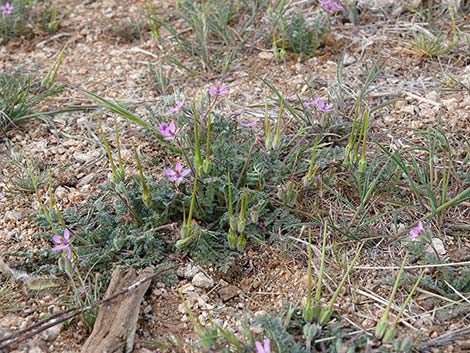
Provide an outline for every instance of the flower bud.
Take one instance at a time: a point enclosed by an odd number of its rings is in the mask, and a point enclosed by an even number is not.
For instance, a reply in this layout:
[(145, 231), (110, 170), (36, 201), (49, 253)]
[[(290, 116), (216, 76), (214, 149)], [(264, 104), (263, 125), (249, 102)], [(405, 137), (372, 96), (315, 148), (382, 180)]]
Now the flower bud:
[(389, 326), (387, 330), (386, 330), (382, 340), (385, 343), (389, 343), (393, 342), (393, 338), (394, 339), (396, 335), (396, 331), (395, 327), (391, 326)]
[(175, 245), (177, 249), (181, 249), (185, 247), (189, 244), (192, 239), (191, 237), (186, 237), (186, 238), (178, 240)]
[(377, 324), (375, 330), (375, 337), (379, 339), (382, 339), (387, 331), (388, 323), (386, 319), (382, 318)]
[(311, 305), (306, 305), (303, 310), (303, 317), (306, 322), (312, 322), (314, 314), (314, 309), (312, 305), (310, 304)]
[(245, 229), (246, 223), (245, 219), (243, 219), (239, 218), (237, 224), (237, 230), (239, 233), (243, 233)]
[(333, 310), (328, 308), (324, 309), (321, 309), (319, 317), (318, 323), (322, 326), (326, 325), (329, 321), (331, 317)]
[(318, 331), (318, 327), (316, 324), (312, 324), (308, 323), (304, 325), (303, 330), (304, 337), (312, 339), (317, 335)]
[(144, 189), (143, 192), (142, 198), (144, 203), (147, 207), (150, 207), (152, 203), (152, 199), (151, 195), (149, 191)]
[(210, 161), (209, 159), (205, 159), (203, 162), (202, 171), (203, 169), (204, 174), (208, 174), (208, 173), (210, 166)]
[(230, 216), (229, 221), (230, 229), (234, 231), (234, 232), (237, 231), (237, 221), (235, 217), (234, 216)]
[(186, 238), (190, 236), (191, 230), (189, 226), (185, 224), (181, 227), (180, 235), (181, 233), (182, 238)]
[(237, 250), (241, 252), (242, 250), (243, 252), (246, 246), (247, 241), (246, 239), (246, 235), (243, 233), (238, 236), (237, 245)]

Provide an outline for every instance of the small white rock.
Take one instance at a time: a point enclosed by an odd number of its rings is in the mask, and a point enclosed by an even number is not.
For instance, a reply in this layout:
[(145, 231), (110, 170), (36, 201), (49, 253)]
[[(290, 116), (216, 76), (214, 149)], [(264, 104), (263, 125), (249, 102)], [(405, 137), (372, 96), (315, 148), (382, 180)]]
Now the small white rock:
[(201, 269), (197, 266), (194, 266), (190, 264), (188, 264), (184, 267), (180, 268), (178, 268), (177, 273), (178, 276), (184, 278), (188, 279), (192, 279), (200, 270)]
[(431, 239), (432, 243), (432, 247), (430, 244), (426, 250), (426, 253), (430, 254), (434, 254), (434, 248), (439, 255), (444, 255), (446, 254), (446, 250), (444, 244), (442, 240), (438, 238), (433, 238)]
[(186, 313), (186, 309), (184, 305), (185, 304), (179, 304), (178, 307), (178, 312), (182, 314), (185, 314)]
[(269, 51), (260, 51), (262, 52), (258, 53), (258, 57), (262, 59), (264, 59), (271, 60), (273, 57), (273, 53)]
[(180, 292), (184, 294), (191, 292), (192, 292), (196, 289), (195, 288), (191, 283), (188, 283), (186, 284), (181, 287), (180, 288)]
[(213, 279), (212, 279), (203, 273), (201, 271), (194, 276), (192, 280), (192, 284), (197, 287), (204, 288), (211, 288), (214, 286), (214, 282)]

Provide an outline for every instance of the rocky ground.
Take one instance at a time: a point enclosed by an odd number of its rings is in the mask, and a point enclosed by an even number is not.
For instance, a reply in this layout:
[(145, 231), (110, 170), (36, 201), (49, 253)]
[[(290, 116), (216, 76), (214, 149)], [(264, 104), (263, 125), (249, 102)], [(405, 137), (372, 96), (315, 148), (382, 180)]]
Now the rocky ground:
[[(383, 72), (371, 95), (379, 100), (392, 99), (397, 100), (374, 117), (370, 128), (387, 146), (411, 146), (420, 139), (416, 131), (440, 124), (455, 150), (456, 162), (469, 172), (470, 98), (468, 91), (446, 89), (444, 72), (467, 80), (470, 76), (469, 42), (470, 38), (469, 14), (457, 20), (464, 41), (449, 54), (439, 59), (430, 59), (417, 56), (410, 49), (411, 35), (420, 24), (410, 13), (387, 18), (381, 11), (368, 10), (366, 22), (356, 25), (334, 19), (334, 38), (341, 49), (328, 55), (301, 60), (290, 58), (285, 62), (275, 62), (269, 50), (258, 46), (237, 61), (225, 77), (187, 77), (183, 70), (177, 68), (172, 78), (175, 89), (188, 97), (212, 84), (223, 83), (231, 88), (230, 100), (225, 100), (223, 108), (241, 118), (271, 92), (259, 78), (267, 79), (291, 100), (307, 95), (307, 83), (317, 89), (335, 86), (340, 51), (346, 50), (344, 76), (352, 89), (359, 87), (363, 70), (379, 57), (384, 61)], [(156, 43), (147, 32), (139, 39), (131, 42), (120, 40), (107, 30), (106, 20), (140, 19), (143, 14), (143, 1), (59, 1), (58, 6), (66, 15), (57, 34), (28, 41), (16, 40), (0, 48), (0, 69), (23, 67), (45, 74), (66, 43), (67, 49), (57, 79), (70, 87), (43, 109), (91, 104), (81, 90), (86, 90), (113, 99), (161, 104), (161, 97), (152, 87), (148, 78), (148, 64), (159, 62), (169, 48)], [(304, 247), (294, 242), (290, 247), (297, 248), (298, 256), (287, 255), (285, 250), (266, 247), (248, 250), (226, 274), (213, 267), (200, 267), (187, 260), (178, 271), (178, 281), (168, 288), (162, 282), (152, 285), (142, 304), (136, 339), (137, 352), (146, 353), (161, 349), (161, 343), (173, 340), (184, 343), (182, 349), (168, 346), (167, 351), (188, 351), (197, 336), (178, 295), (179, 289), (203, 325), (211, 319), (225, 326), (237, 325), (246, 311), (255, 316), (289, 301), (300, 304), (305, 293), (306, 275)], [(106, 154), (99, 137), (99, 118), (103, 119), (106, 133), (112, 136), (113, 117), (92, 112), (76, 112), (54, 116), (54, 128), (34, 121), (10, 132), (0, 144), (0, 154), (6, 157), (10, 147), (53, 170), (54, 192), (61, 207), (80, 207), (110, 175)], [(18, 270), (28, 270), (31, 259), (15, 255), (51, 247), (50, 243), (35, 236), (39, 227), (29, 216), (39, 210), (35, 195), (13, 195), (7, 191), (12, 167), (4, 157), (0, 162), (0, 253), (4, 262)], [(344, 299), (354, 296), (354, 308), (348, 300), (340, 300), (336, 310), (358, 329), (371, 330), (384, 304), (378, 298), (387, 298), (388, 288), (375, 285), (378, 279), (392, 275), (384, 266), (401, 264), (400, 248), (393, 241), (386, 252), (373, 245), (361, 259), (351, 281), (359, 280), (359, 288), (343, 292)], [(24, 328), (47, 315), (66, 307), (64, 289), (33, 291), (23, 288), (22, 282), (13, 282), (0, 275), (0, 334)], [(401, 327), (423, 342), (470, 325), (468, 307), (462, 314), (448, 318), (438, 309), (454, 301), (421, 290)], [(88, 334), (82, 324), (74, 322), (56, 326), (11, 349), (14, 353), (77, 352)], [(456, 222), (467, 227), (467, 235), (453, 237), (452, 231), (435, 229), (435, 235), (441, 256), (448, 262), (469, 262), (468, 232), (470, 203), (465, 201)], [(120, 119), (123, 133), (123, 161), (136, 168), (130, 138), (139, 139), (142, 149), (151, 151), (154, 147), (136, 126)], [(470, 348), (469, 333), (442, 347), (432, 348), (432, 352), (462, 352)], [(175, 6), (169, 1), (159, 1), (159, 12)], [(384, 234), (394, 233), (391, 229), (381, 229)]]

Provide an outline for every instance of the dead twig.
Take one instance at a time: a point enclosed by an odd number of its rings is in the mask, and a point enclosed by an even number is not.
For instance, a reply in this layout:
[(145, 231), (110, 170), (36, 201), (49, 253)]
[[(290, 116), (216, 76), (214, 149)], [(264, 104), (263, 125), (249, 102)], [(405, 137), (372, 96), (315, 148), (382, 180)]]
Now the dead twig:
[(464, 336), (470, 333), (470, 327), (463, 327), (465, 328), (458, 329), (444, 334), (428, 341), (424, 343), (422, 347), (420, 347), (420, 352), (424, 352), (429, 347), (437, 346), (441, 346), (446, 344), (458, 337), (460, 336)]
[(0, 350), (12, 345), (25, 340), (56, 325), (69, 319), (77, 316), (84, 312), (95, 308), (101, 305), (112, 301), (121, 296), (138, 288), (143, 284), (153, 279), (159, 275), (169, 270), (179, 266), (176, 264), (161, 268), (154, 273), (138, 281), (118, 292), (92, 305), (83, 308), (75, 307), (62, 311), (53, 315), (47, 319), (38, 322), (22, 330), (17, 331), (0, 339)]

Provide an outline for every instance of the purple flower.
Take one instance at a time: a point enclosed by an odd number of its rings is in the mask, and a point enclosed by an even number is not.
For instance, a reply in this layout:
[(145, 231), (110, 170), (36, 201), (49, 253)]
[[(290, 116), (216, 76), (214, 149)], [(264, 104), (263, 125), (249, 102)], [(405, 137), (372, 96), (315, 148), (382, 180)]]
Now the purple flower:
[(409, 240), (414, 240), (424, 231), (424, 227), (423, 226), (422, 221), (419, 221), (417, 227), (411, 229), (410, 234), (407, 238)]
[(158, 127), (158, 131), (164, 136), (164, 140), (173, 140), (176, 136), (179, 133), (180, 129), (176, 129), (176, 126), (174, 121), (173, 120), (168, 124), (165, 122), (161, 123)]
[(322, 99), (318, 98), (316, 98), (316, 105), (317, 109), (318, 109), (323, 112), (330, 112), (333, 108), (333, 104), (326, 104)]
[(171, 108), (168, 112), (170, 114), (175, 114), (179, 112), (183, 106), (184, 104), (184, 98), (183, 100), (175, 102), (175, 107)]
[(245, 122), (239, 122), (239, 125), (246, 128), (249, 128), (254, 126), (257, 125), (257, 121), (249, 121)]
[(264, 346), (258, 341), (255, 342), (256, 350), (257, 348), (257, 353), (270, 353), (270, 342), (269, 338), (266, 338), (264, 342)]
[(175, 182), (177, 185), (182, 182), (184, 177), (190, 173), (190, 169), (184, 169), (183, 171), (183, 165), (179, 162), (177, 162), (174, 170), (168, 168), (163, 172), (168, 176), (168, 180), (172, 182)]
[(69, 229), (65, 228), (63, 235), (64, 236), (55, 235), (52, 237), (52, 241), (57, 245), (50, 250), (55, 251), (66, 250), (66, 257), (69, 261), (71, 257), (71, 252), (70, 245), (69, 241), (70, 235)]
[(344, 10), (344, 8), (342, 4), (334, 0), (319, 0), (319, 2), (325, 10), (329, 12), (330, 13), (335, 13), (335, 12)]
[(303, 103), (303, 106), (306, 108), (310, 108), (311, 106), (316, 104), (316, 100), (311, 100), (313, 101), (307, 101)]
[(9, 2), (8, 2), (3, 5), (0, 6), (0, 11), (1, 11), (3, 15), (10, 15), (12, 13), (13, 7)]
[(228, 88), (227, 87), (223, 85), (218, 86), (212, 85), (214, 86), (210, 86), (209, 90), (209, 94), (218, 96), (228, 94), (229, 92)]
[(318, 97), (311, 101), (307, 101), (303, 103), (304, 107), (309, 108), (312, 106), (314, 106), (319, 110), (323, 112), (328, 112), (332, 111), (333, 107), (333, 104), (327, 104), (320, 98)]

